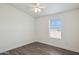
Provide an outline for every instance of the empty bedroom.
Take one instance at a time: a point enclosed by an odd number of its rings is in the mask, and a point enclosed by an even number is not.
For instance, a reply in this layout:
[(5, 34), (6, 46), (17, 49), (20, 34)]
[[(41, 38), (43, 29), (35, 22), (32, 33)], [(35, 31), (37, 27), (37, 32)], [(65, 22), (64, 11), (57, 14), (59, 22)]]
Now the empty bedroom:
[(79, 3), (0, 3), (0, 55), (79, 55)]

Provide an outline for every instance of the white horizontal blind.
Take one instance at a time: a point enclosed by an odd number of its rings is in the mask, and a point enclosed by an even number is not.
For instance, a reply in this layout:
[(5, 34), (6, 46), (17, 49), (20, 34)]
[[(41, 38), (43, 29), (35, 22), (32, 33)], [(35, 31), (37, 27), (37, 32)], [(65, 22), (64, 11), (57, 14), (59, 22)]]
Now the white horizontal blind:
[(49, 22), (49, 36), (50, 38), (54, 38), (61, 39), (61, 29), (60, 31), (61, 27), (61, 23), (60, 19), (50, 19)]

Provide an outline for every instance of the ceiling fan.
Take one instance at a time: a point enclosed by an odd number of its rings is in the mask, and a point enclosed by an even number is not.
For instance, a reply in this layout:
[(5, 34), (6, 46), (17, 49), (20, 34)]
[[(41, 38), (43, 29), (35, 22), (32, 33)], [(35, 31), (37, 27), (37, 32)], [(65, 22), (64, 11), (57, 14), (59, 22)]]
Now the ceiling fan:
[(34, 3), (33, 5), (29, 5), (27, 6), (32, 7), (32, 11), (36, 12), (35, 13), (43, 11), (41, 10), (47, 7), (43, 6), (41, 6), (40, 3)]

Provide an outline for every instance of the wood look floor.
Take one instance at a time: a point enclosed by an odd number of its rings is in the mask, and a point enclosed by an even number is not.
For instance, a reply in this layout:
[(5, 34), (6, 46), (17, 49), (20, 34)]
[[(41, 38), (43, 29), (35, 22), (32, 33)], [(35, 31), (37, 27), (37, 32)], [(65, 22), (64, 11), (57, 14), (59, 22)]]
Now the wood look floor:
[(46, 44), (36, 42), (29, 44), (15, 49), (14, 49), (6, 52), (9, 52), (7, 54), (3, 53), (1, 54), (6, 55), (79, 55), (79, 53), (74, 52), (63, 49), (52, 46)]

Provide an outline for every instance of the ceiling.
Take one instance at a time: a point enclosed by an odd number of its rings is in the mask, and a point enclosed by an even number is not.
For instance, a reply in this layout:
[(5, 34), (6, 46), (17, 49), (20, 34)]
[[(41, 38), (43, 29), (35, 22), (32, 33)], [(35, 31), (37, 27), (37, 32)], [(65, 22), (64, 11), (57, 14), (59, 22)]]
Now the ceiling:
[(15, 7), (20, 10), (34, 17), (38, 17), (48, 15), (57, 13), (65, 11), (70, 10), (77, 8), (79, 8), (79, 3), (40, 3), (41, 6), (45, 6), (46, 8), (42, 10), (43, 11), (39, 13), (35, 13), (35, 12), (31, 10), (33, 8), (28, 6), (29, 5), (33, 5), (33, 3), (14, 3), (10, 4), (10, 5)]

